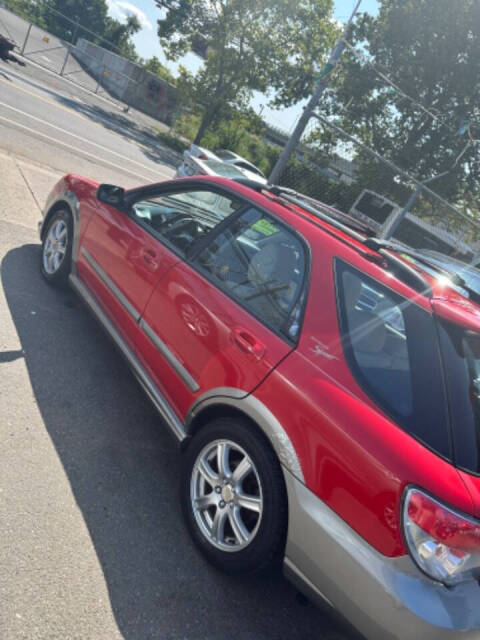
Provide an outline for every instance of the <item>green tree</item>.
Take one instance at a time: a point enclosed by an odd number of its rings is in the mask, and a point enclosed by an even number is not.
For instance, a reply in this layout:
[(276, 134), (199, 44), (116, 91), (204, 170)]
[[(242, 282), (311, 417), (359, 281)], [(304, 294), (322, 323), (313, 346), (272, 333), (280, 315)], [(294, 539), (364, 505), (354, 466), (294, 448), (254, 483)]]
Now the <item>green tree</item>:
[(108, 20), (108, 12), (107, 5), (105, 0), (91, 0), (88, 2), (79, 2), (76, 0), (51, 0), (41, 3), (43, 7), (42, 14), (48, 30), (55, 35), (69, 42), (74, 42), (79, 36), (95, 42), (97, 35), (103, 36), (107, 28)]
[(43, 13), (42, 15), (43, 8), (34, 0), (5, 0), (5, 4), (6, 8), (14, 12), (29, 21), (33, 22), (41, 28), (45, 28), (45, 24), (43, 20)]
[(115, 52), (133, 61), (137, 61), (138, 57), (131, 37), (142, 28), (137, 17), (131, 14), (124, 24), (108, 16), (108, 8), (106, 0), (90, 0), (86, 2), (79, 2), (75, 0), (46, 0), (38, 3), (33, 0), (9, 0), (9, 6), (14, 10), (21, 13), (27, 18), (56, 36), (68, 42), (76, 43), (79, 38), (84, 38)]
[(171, 84), (176, 85), (176, 78), (166, 66), (161, 63), (159, 59), (155, 55), (152, 58), (142, 61), (143, 67), (148, 71), (156, 75), (160, 78), (170, 83)]
[[(456, 2), (449, 0), (383, 0), (377, 18), (363, 14), (357, 21), (353, 37), (358, 48), (366, 51), (363, 60), (345, 52), (329, 101), (325, 104), (326, 111), (337, 117), (343, 127), (402, 168), (423, 179), (451, 168), (455, 159), (466, 144), (468, 137), (459, 135), (462, 121), (470, 122), (474, 137), (480, 137), (477, 108), (480, 89), (480, 3), (475, 0)], [(449, 176), (436, 183), (434, 189), (454, 202), (464, 190), (476, 188), (475, 153), (470, 150)], [(432, 118), (390, 86), (369, 67), (367, 60), (389, 77), (407, 94), (439, 116), (438, 121)], [(369, 177), (380, 166), (364, 159), (359, 166), (359, 173)], [(400, 191), (402, 186), (395, 186), (390, 172), (392, 191)]]
[(137, 15), (129, 15), (126, 22), (122, 23), (109, 17), (108, 16), (104, 34), (105, 41), (101, 44), (106, 48), (112, 50), (122, 56), (134, 62), (138, 62), (139, 58), (135, 46), (131, 40), (132, 36), (142, 29)]
[(184, 87), (189, 89), (192, 100), (203, 106), (203, 116), (195, 139), (196, 143), (200, 142), (209, 126), (232, 108), (246, 109), (254, 90), (265, 92), (272, 88), (276, 91), (277, 104), (291, 104), (299, 100), (312, 84), (312, 79), (324, 61), (324, 56), (336, 34), (336, 29), (330, 18), (332, 10), (332, 0), (216, 0), (156, 0), (157, 6), (166, 12), (166, 16), (158, 21), (158, 35), (168, 59), (175, 60), (192, 49), (205, 56), (205, 61), (196, 76), (186, 75), (181, 79)]

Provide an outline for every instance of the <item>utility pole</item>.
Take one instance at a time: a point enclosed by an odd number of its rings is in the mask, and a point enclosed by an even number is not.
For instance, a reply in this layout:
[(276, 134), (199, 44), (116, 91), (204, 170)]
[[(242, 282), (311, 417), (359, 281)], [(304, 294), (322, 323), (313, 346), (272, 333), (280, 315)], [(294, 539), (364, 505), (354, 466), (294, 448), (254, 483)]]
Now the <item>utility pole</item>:
[(449, 174), (450, 170), (429, 178), (419, 183), (403, 209), (394, 215), (387, 227), (378, 237), (384, 240), (388, 240), (391, 239), (401, 223), (409, 212), (420, 195), (426, 185)]
[(349, 20), (345, 26), (342, 34), (335, 44), (331, 52), (329, 60), (321, 74), (318, 80), (313, 94), (280, 156), (269, 177), (269, 182), (274, 185), (281, 176), (285, 168), (290, 157), (296, 148), (305, 129), (325, 89), (328, 85), (329, 75), (338, 62), (345, 48), (345, 40), (348, 38), (352, 22), (357, 12), (362, 0), (358, 0)]

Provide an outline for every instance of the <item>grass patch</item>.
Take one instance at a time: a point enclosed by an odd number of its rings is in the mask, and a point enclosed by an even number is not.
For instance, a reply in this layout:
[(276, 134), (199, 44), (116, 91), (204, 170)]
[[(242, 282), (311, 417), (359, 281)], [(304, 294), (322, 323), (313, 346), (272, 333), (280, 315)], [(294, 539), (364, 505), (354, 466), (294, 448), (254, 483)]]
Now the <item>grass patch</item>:
[(181, 154), (191, 146), (178, 137), (169, 133), (165, 132), (158, 132), (157, 136), (161, 143), (173, 150)]

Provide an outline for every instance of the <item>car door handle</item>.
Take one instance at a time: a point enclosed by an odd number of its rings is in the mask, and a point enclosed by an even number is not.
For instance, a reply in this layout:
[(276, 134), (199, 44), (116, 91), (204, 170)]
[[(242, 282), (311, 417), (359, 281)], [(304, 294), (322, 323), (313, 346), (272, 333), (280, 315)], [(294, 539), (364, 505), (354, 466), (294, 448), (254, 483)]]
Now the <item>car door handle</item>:
[(142, 248), (140, 251), (140, 254), (144, 262), (148, 265), (149, 269), (153, 271), (157, 270), (159, 265), (157, 261), (157, 256), (154, 251), (150, 249), (146, 249)]
[(258, 361), (265, 355), (265, 347), (255, 336), (245, 329), (239, 327), (233, 328), (233, 337), (235, 345), (252, 359)]

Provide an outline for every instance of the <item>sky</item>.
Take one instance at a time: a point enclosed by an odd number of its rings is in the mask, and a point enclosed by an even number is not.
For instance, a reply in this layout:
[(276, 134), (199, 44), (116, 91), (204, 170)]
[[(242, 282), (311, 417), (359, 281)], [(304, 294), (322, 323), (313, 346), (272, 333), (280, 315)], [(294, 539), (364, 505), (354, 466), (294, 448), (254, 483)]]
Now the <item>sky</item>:
[[(158, 40), (156, 24), (161, 12), (156, 6), (154, 0), (107, 0), (110, 15), (123, 22), (128, 15), (135, 14), (138, 18), (142, 27), (141, 31), (134, 36), (134, 42), (140, 56), (147, 59), (155, 55), (175, 73), (178, 64), (182, 64), (194, 73), (203, 61), (192, 53), (188, 54), (177, 63), (168, 62), (164, 56)], [(287, 109), (273, 110), (268, 107), (268, 97), (261, 94), (255, 94), (251, 106), (270, 124), (276, 126), (288, 132), (292, 130), (301, 113), (303, 102)], [(351, 14), (355, 4), (355, 0), (334, 0), (334, 17), (341, 22), (345, 22)], [(378, 10), (379, 0), (363, 0), (359, 9), (375, 15)]]

